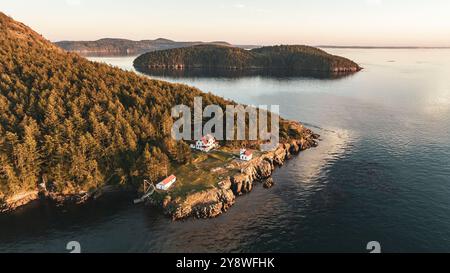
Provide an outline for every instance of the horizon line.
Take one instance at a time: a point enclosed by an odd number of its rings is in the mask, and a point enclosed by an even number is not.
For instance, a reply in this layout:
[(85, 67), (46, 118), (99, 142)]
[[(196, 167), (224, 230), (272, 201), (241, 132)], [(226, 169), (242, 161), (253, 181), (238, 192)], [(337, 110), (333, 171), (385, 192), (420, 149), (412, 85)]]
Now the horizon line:
[(98, 39), (88, 40), (82, 39), (84, 40), (55, 40), (51, 41), (52, 43), (71, 42), (94, 42), (107, 39), (116, 40), (126, 40), (134, 42), (166, 40), (174, 42), (189, 42), (196, 43), (194, 42), (205, 43), (227, 43), (234, 46), (243, 46), (241, 45), (264, 47), (264, 46), (287, 45), (303, 45), (315, 47), (320, 48), (339, 48), (372, 49), (450, 49), (450, 45), (448, 46), (427, 46), (405, 45), (396, 46), (386, 45), (377, 46), (373, 45), (338, 45), (330, 44), (312, 45), (305, 43), (278, 43), (268, 44), (246, 43), (235, 43), (229, 42), (225, 40), (205, 41), (201, 40), (180, 40), (160, 37), (153, 39), (132, 39), (120, 37), (104, 37)]

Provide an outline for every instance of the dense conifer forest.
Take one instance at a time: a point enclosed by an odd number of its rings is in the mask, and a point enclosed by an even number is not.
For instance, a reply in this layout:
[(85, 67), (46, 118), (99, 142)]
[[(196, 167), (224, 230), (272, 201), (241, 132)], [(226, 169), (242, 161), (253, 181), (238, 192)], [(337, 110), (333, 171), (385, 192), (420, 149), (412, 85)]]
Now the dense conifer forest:
[(322, 50), (317, 48), (307, 46), (295, 45), (287, 45), (263, 47), (250, 50), (245, 50), (240, 48), (217, 45), (199, 45), (190, 47), (166, 50), (146, 53), (138, 57), (134, 62), (135, 68), (142, 72), (147, 72), (152, 69), (157, 68), (173, 68), (177, 69), (186, 68), (227, 69), (283, 69), (292, 72), (298, 71), (337, 72), (355, 72), (361, 69), (357, 64), (350, 60), (342, 57), (329, 54)]
[[(192, 156), (188, 144), (183, 141), (175, 142), (170, 135), (173, 122), (170, 110), (177, 104), (193, 105), (194, 96), (202, 96), (204, 105), (215, 104), (224, 107), (231, 102), (188, 86), (153, 80), (103, 64), (91, 62), (75, 53), (69, 53), (57, 47), (26, 26), (0, 13), (0, 201), (13, 195), (36, 189), (40, 183), (45, 182), (50, 190), (62, 194), (73, 194), (98, 188), (106, 184), (138, 185), (144, 178), (155, 182), (166, 175), (171, 166), (188, 162)], [(282, 129), (286, 137), (286, 128)]]

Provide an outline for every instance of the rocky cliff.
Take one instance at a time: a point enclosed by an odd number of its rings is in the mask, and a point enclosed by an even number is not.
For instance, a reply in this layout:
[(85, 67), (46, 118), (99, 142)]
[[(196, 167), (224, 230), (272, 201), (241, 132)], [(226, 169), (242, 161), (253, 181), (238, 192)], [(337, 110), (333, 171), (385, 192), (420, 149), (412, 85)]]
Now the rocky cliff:
[(39, 191), (29, 191), (21, 193), (12, 196), (8, 198), (1, 200), (0, 201), (0, 213), (12, 211), (22, 206), (38, 199), (39, 195)]
[(234, 205), (238, 196), (251, 192), (256, 182), (264, 183), (264, 187), (268, 188), (273, 185), (271, 177), (276, 168), (283, 165), (288, 159), (302, 151), (317, 146), (319, 135), (315, 134), (310, 130), (301, 126), (302, 133), (302, 137), (282, 144), (274, 151), (266, 153), (261, 156), (239, 166), (241, 168), (237, 174), (229, 177), (219, 182), (215, 188), (189, 195), (185, 198), (178, 198), (172, 201), (170, 198), (158, 199), (158, 196), (154, 196), (149, 202), (150, 205), (162, 207), (166, 215), (170, 216), (173, 220), (179, 220), (191, 217), (198, 218), (213, 218), (225, 212)]

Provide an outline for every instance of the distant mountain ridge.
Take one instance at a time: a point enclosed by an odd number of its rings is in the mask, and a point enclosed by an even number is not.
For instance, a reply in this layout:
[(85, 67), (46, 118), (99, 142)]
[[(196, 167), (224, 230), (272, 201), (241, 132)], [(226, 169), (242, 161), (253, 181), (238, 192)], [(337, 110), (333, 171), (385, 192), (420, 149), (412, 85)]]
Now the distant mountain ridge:
[[(95, 41), (63, 41), (55, 42), (55, 45), (65, 50), (87, 56), (99, 56), (108, 55), (117, 56), (138, 55), (150, 52), (177, 48), (181, 48), (204, 44), (228, 46), (232, 46), (230, 43), (223, 41), (204, 42), (200, 41), (185, 42), (181, 42), (170, 40), (171, 39), (160, 38), (153, 40), (144, 40), (136, 41), (127, 39), (113, 38), (105, 38)], [(236, 46), (242, 48), (254, 48), (258, 46)]]
[(341, 45), (319, 45), (318, 48), (339, 49), (450, 49), (450, 46), (361, 46)]

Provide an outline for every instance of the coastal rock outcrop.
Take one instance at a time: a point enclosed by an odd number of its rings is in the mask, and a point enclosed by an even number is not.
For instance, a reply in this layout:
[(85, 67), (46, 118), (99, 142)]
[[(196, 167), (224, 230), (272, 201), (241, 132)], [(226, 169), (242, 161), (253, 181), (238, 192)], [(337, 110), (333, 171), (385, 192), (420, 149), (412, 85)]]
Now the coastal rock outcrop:
[(39, 197), (39, 192), (37, 191), (27, 191), (29, 192), (25, 192), (14, 195), (12, 197), (2, 200), (0, 200), (0, 213), (9, 212), (14, 210), (20, 207), (38, 199)]
[[(227, 211), (235, 202), (237, 197), (251, 192), (255, 182), (261, 182), (265, 188), (271, 188), (274, 184), (273, 180), (271, 177), (277, 166), (282, 166), (288, 159), (302, 151), (317, 146), (320, 135), (315, 134), (310, 130), (297, 123), (293, 123), (293, 130), (301, 132), (302, 137), (282, 144), (274, 151), (266, 153), (242, 165), (239, 173), (229, 177), (219, 183), (217, 187), (207, 190), (189, 195), (183, 199), (179, 198), (165, 203), (163, 207), (165, 213), (175, 220), (185, 219), (190, 217), (199, 218), (213, 218)], [(156, 198), (149, 202), (155, 205), (163, 205)]]
[(235, 202), (235, 196), (230, 188), (231, 183), (226, 183), (226, 186), (212, 189), (190, 195), (185, 199), (183, 201), (177, 200), (172, 203), (165, 208), (165, 213), (170, 216), (175, 220), (182, 219), (192, 216), (196, 218), (213, 218), (227, 211)]
[(270, 178), (266, 179), (263, 183), (263, 187), (267, 189), (272, 188), (274, 186), (274, 182), (272, 178)]

